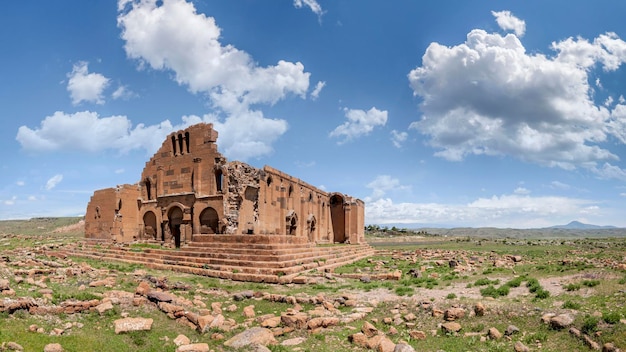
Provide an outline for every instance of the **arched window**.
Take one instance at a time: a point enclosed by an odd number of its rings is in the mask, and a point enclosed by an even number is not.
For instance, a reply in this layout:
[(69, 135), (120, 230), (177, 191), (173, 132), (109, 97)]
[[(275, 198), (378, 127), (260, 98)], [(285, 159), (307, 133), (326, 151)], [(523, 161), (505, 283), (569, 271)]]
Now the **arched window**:
[(152, 199), (151, 185), (152, 187), (150, 180), (148, 179), (147, 178), (144, 182), (146, 190), (147, 201)]
[(216, 192), (222, 192), (223, 188), (223, 173), (221, 169), (216, 169), (215, 172), (215, 176)]
[(189, 136), (190, 136), (189, 132), (185, 132), (185, 136), (186, 152), (189, 153), (190, 153), (189, 144)]
[(177, 154), (176, 147), (176, 143), (175, 136), (172, 136), (171, 138), (172, 146), (172, 150), (173, 156), (176, 156)]
[(178, 144), (181, 156), (183, 153), (184, 155), (183, 142), (183, 138), (182, 134), (178, 134)]

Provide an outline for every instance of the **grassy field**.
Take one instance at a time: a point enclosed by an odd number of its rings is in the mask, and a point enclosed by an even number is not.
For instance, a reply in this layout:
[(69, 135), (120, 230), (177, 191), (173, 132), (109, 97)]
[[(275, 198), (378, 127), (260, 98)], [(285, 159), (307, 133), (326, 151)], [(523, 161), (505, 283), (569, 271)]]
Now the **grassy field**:
[[(41, 351), (47, 343), (60, 343), (66, 351), (175, 351), (174, 339), (182, 333), (193, 342), (205, 342), (215, 351), (234, 351), (223, 342), (249, 327), (258, 326), (259, 321), (242, 316), (243, 308), (252, 304), (257, 317), (270, 314), (278, 316), (294, 308), (294, 304), (263, 299), (271, 294), (299, 297), (322, 297), (336, 305), (335, 316), (346, 317), (360, 307), (372, 309), (365, 317), (316, 331), (300, 329), (275, 337), (280, 344), (267, 346), (272, 351), (367, 351), (351, 342), (348, 337), (360, 331), (365, 322), (371, 323), (394, 343), (405, 341), (417, 351), (513, 351), (514, 344), (519, 341), (533, 351), (584, 351), (590, 348), (566, 329), (553, 329), (540, 320), (546, 313), (569, 314), (573, 319), (572, 327), (582, 331), (598, 344), (611, 343), (624, 350), (626, 346), (626, 271), (619, 264), (626, 264), (626, 240), (621, 238), (515, 239), (509, 238), (429, 237), (417, 238), (409, 243), (386, 242), (376, 245), (377, 255), (336, 269), (332, 273), (310, 272), (311, 285), (277, 285), (239, 282), (147, 269), (139, 265), (74, 258), (61, 259), (45, 255), (36, 249), (50, 244), (56, 247), (79, 240), (83, 234), (76, 230), (54, 233), (55, 229), (77, 222), (75, 218), (24, 221), (0, 222), (0, 279), (5, 279), (14, 292), (9, 296), (0, 292), (0, 301), (28, 297), (51, 306), (74, 300), (104, 299), (113, 290), (134, 292), (139, 282), (155, 278), (169, 284), (171, 293), (192, 303), (191, 310), (211, 309), (211, 303), (221, 303), (223, 316), (236, 324), (232, 330), (213, 329), (203, 334), (167, 316), (153, 304), (129, 305), (119, 304), (102, 314), (92, 310), (81, 313), (33, 315), (24, 309), (0, 313), (0, 347), (10, 341), (18, 343), (27, 351)], [(117, 335), (113, 330), (113, 321), (125, 316), (153, 318), (152, 330)], [(445, 333), (441, 327), (445, 320), (435, 312), (461, 307), (466, 315), (456, 320), (463, 328), (457, 333)], [(519, 331), (501, 338), (488, 338), (488, 329), (495, 328), (503, 334), (513, 324)], [(90, 281), (112, 277), (116, 285), (91, 287)], [(259, 293), (253, 299), (235, 300), (233, 295), (247, 290)], [(399, 280), (379, 280), (376, 275), (400, 271)], [(297, 308), (305, 312), (313, 310), (317, 304), (303, 302)], [(52, 269), (42, 274), (26, 274), (27, 270), (41, 269), (43, 264)], [(473, 314), (477, 302), (487, 307), (484, 316)], [(294, 346), (281, 345), (284, 341), (302, 337), (302, 342)], [(356, 301), (356, 307), (341, 303), (346, 298)], [(420, 338), (416, 331), (424, 332), (425, 338)]]

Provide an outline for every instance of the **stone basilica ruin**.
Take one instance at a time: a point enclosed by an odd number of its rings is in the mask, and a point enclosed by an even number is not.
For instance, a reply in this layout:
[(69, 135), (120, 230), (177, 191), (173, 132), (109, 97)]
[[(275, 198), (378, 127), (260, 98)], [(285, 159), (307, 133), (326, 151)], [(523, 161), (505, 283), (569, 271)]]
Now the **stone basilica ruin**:
[[(371, 249), (364, 241), (364, 202), (341, 193), (328, 193), (269, 166), (259, 169), (238, 161), (229, 162), (218, 152), (216, 143), (218, 135), (211, 124), (201, 123), (169, 135), (160, 148), (145, 165), (139, 184), (125, 185), (95, 191), (87, 207), (85, 218), (85, 242), (82, 255), (144, 263), (206, 275), (253, 281), (284, 281), (304, 270), (320, 267), (330, 267), (353, 261), (371, 253)], [(140, 252), (130, 250), (123, 245), (138, 242), (160, 244), (162, 248), (146, 249)], [(345, 244), (328, 247), (322, 244)], [(99, 250), (95, 250), (94, 243), (98, 243)], [(167, 248), (181, 248), (174, 252)], [(109, 244), (104, 251), (102, 244)]]

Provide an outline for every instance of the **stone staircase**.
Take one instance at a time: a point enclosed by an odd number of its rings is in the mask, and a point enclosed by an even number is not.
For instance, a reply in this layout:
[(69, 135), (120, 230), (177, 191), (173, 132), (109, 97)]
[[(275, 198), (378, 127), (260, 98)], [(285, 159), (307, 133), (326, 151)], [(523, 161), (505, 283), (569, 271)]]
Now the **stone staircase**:
[(367, 244), (340, 244), (318, 245), (307, 242), (305, 238), (291, 236), (259, 235), (194, 235), (193, 242), (181, 248), (176, 249), (143, 247), (107, 242), (88, 240), (63, 248), (59, 254), (88, 258), (104, 261), (119, 261), (127, 263), (140, 264), (154, 269), (169, 270), (219, 278), (243, 281), (274, 283), (305, 283), (307, 279), (298, 275), (311, 270), (325, 271), (372, 255), (375, 250)]

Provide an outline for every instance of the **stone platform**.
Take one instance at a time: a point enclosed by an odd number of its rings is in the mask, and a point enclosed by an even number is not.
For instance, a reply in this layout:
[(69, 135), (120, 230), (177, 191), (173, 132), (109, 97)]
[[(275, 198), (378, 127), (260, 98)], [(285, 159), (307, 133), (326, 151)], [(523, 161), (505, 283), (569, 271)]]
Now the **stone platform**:
[(118, 261), (144, 265), (149, 268), (182, 272), (212, 277), (241, 281), (277, 283), (306, 282), (298, 277), (301, 273), (315, 269), (322, 271), (350, 263), (374, 254), (374, 249), (367, 244), (338, 244), (318, 245), (309, 243), (305, 237), (272, 235), (194, 235), (192, 243), (177, 249), (142, 247), (103, 241), (87, 240), (65, 248), (61, 251), (64, 255), (82, 257), (105, 261)]

